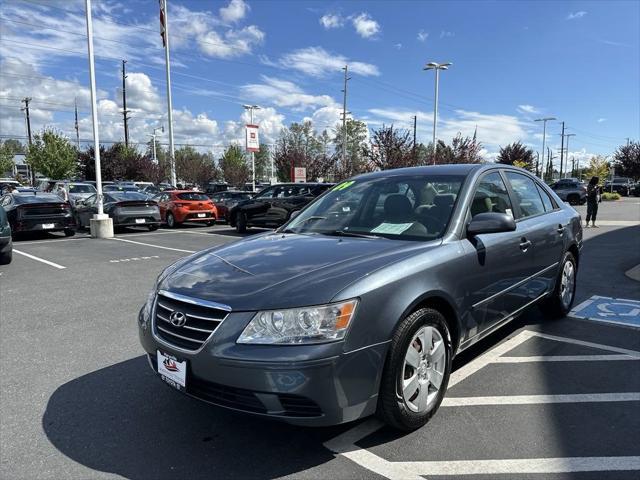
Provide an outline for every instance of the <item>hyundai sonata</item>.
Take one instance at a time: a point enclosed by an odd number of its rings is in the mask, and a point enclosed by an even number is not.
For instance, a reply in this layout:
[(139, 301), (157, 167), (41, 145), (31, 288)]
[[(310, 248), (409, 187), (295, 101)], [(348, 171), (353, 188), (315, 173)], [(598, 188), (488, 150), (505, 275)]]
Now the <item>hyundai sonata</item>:
[(139, 335), (152, 367), (167, 384), (189, 395), (216, 405), (305, 425), (327, 425), (350, 421), (376, 413), (394, 428), (409, 430), (423, 426), (437, 410), (445, 394), (454, 356), (535, 304), (540, 304), (551, 318), (565, 316), (573, 303), (582, 238), (580, 216), (541, 181), (522, 169), (494, 165), (452, 165), (389, 170), (362, 175), (336, 185), (277, 230), (192, 254), (163, 270), (139, 315)]

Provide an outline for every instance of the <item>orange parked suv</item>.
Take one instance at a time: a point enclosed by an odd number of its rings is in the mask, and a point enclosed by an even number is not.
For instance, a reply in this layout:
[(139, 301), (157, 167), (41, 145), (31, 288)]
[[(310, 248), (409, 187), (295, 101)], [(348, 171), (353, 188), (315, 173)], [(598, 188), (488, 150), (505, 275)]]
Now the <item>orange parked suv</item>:
[(160, 210), (161, 221), (166, 223), (168, 227), (173, 228), (185, 222), (202, 222), (208, 225), (214, 225), (217, 219), (217, 210), (215, 206), (205, 194), (200, 192), (187, 190), (162, 191), (152, 199), (157, 202)]

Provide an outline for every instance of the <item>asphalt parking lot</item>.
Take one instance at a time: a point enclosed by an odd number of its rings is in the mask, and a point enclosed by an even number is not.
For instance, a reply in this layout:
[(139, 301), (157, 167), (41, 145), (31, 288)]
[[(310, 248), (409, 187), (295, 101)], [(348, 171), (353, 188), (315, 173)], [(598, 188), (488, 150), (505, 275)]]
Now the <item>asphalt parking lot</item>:
[[(535, 309), (456, 358), (448, 392), (441, 410), (427, 426), (410, 434), (397, 434), (372, 419), (336, 427), (312, 429), (290, 426), (212, 407), (185, 397), (163, 385), (150, 371), (137, 338), (136, 314), (160, 269), (188, 253), (239, 239), (239, 235), (225, 225), (148, 232), (132, 229), (111, 240), (93, 240), (83, 233), (69, 239), (52, 234), (15, 241), (14, 263), (0, 268), (0, 478), (129, 478), (133, 479), (214, 478), (363, 478), (416, 479), (420, 478), (527, 479), (637, 479), (640, 474), (640, 331), (635, 326), (574, 318), (551, 322)], [(640, 284), (624, 275), (640, 262), (640, 199), (625, 199), (620, 203), (601, 206), (600, 229), (586, 229), (576, 306), (597, 296), (640, 301)], [(632, 318), (633, 307), (621, 314)]]

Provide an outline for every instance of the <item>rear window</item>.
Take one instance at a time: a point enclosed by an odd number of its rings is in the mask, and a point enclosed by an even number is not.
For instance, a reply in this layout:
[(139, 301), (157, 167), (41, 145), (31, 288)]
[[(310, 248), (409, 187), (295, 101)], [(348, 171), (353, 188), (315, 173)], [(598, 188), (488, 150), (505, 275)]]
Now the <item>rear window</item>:
[(196, 192), (187, 192), (183, 193), (179, 193), (175, 195), (181, 200), (198, 201), (207, 201), (210, 199), (205, 194)]
[(147, 200), (148, 198), (147, 196), (138, 192), (124, 191), (115, 191), (113, 192), (109, 192), (109, 195), (117, 201), (128, 201), (143, 200)]
[(49, 194), (41, 194), (26, 193), (14, 195), (14, 199), (16, 204), (25, 204), (48, 203), (62, 203), (62, 200), (57, 195)]
[(96, 193), (96, 189), (92, 185), (86, 184), (70, 184), (69, 187), (69, 193)]

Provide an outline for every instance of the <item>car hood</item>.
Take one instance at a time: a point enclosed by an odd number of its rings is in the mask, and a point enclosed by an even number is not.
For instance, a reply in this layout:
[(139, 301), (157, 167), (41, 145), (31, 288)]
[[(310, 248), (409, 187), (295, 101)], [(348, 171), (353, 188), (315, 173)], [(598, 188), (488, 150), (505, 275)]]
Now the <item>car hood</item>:
[(160, 288), (185, 295), (228, 305), (235, 311), (247, 311), (263, 309), (283, 308), (328, 303), (346, 286), (380, 268), (427, 248), (432, 248), (440, 242), (425, 243), (394, 240), (335, 237), (330, 236), (269, 233), (220, 247), (203, 251), (193, 256), (161, 282)]

